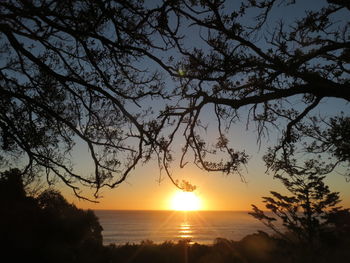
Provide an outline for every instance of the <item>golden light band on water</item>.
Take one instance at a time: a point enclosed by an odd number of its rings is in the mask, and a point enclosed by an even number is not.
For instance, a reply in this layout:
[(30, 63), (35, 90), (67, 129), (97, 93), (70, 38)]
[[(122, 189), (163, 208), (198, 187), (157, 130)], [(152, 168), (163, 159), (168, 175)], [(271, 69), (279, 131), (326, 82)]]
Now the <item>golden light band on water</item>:
[(191, 225), (187, 223), (182, 223), (179, 227), (179, 235), (178, 237), (185, 239), (193, 238), (193, 235), (191, 235), (193, 231), (192, 232)]
[(179, 233), (182, 234), (190, 234), (194, 231), (192, 231), (190, 225), (186, 224), (181, 224), (183, 225), (180, 225)]

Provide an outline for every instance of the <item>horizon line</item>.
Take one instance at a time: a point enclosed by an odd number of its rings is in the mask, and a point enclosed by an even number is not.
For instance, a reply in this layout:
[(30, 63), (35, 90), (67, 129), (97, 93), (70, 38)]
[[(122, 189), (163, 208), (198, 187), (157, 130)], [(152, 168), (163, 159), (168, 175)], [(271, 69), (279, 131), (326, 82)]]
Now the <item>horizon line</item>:
[(155, 211), (163, 212), (161, 211), (168, 212), (252, 212), (252, 210), (183, 210), (163, 209), (99, 209), (101, 208), (95, 209), (91, 208), (84, 209), (84, 210), (103, 211), (152, 211), (157, 212)]

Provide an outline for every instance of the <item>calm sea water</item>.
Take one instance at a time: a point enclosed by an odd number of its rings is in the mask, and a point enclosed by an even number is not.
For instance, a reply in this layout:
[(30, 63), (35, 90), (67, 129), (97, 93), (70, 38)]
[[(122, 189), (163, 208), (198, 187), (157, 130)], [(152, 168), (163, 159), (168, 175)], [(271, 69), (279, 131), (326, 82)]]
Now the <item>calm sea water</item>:
[(246, 235), (254, 233), (258, 230), (269, 231), (264, 225), (255, 219), (246, 212), (226, 211), (197, 211), (193, 212), (171, 211), (129, 211), (107, 210), (96, 210), (95, 213), (98, 217), (103, 230), (104, 245), (114, 243), (118, 245), (128, 243), (139, 243), (143, 240), (151, 240), (156, 243), (160, 243), (166, 241), (177, 241), (183, 239), (189, 239), (193, 242), (197, 242), (203, 244), (209, 244), (213, 243), (214, 239), (219, 237), (237, 241), (241, 239)]

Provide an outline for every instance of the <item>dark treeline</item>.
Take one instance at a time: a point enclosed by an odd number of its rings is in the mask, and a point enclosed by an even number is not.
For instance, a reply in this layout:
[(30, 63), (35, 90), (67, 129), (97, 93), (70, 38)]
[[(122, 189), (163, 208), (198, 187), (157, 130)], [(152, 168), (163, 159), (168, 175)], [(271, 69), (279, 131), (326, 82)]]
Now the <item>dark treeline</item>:
[[(270, 236), (263, 232), (249, 235), (239, 241), (231, 241), (224, 239), (217, 238), (212, 245), (193, 244), (188, 240), (184, 240), (177, 243), (167, 242), (160, 244), (155, 244), (151, 241), (145, 241), (139, 244), (127, 244), (120, 246), (113, 245), (103, 246), (102, 237), (102, 228), (97, 218), (92, 211), (84, 211), (67, 202), (59, 192), (54, 190), (46, 190), (34, 196), (30, 196), (26, 193), (19, 170), (14, 169), (0, 174), (0, 198), (2, 213), (0, 220), (0, 230), (2, 257), (8, 258), (13, 262), (91, 262), (139, 262), (167, 263), (176, 262), (253, 262), (348, 262), (350, 255), (349, 246), (350, 248), (350, 218), (348, 210), (341, 210), (327, 227), (325, 234), (317, 236), (317, 248), (301, 241), (289, 242), (285, 239), (278, 236)], [(289, 229), (286, 233), (289, 237), (293, 237), (293, 229)]]
[(92, 211), (85, 211), (77, 208), (73, 205), (68, 203), (65, 199), (58, 191), (52, 190), (46, 190), (34, 197), (28, 196), (24, 190), (22, 178), (18, 169), (14, 169), (0, 174), (0, 205), (2, 211), (0, 221), (1, 255), (2, 259), (8, 258), (10, 262), (98, 262), (97, 256), (102, 248), (102, 228), (99, 223), (97, 218)]

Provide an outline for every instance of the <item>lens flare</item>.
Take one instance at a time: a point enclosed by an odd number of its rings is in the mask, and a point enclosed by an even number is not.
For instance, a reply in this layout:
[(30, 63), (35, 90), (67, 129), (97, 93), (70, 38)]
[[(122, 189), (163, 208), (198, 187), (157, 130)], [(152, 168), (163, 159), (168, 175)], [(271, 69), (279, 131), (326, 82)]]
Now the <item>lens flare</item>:
[(171, 208), (172, 210), (183, 211), (190, 211), (199, 210), (201, 207), (201, 201), (197, 195), (193, 192), (189, 192), (179, 191), (174, 194), (174, 195), (171, 201)]

